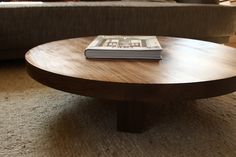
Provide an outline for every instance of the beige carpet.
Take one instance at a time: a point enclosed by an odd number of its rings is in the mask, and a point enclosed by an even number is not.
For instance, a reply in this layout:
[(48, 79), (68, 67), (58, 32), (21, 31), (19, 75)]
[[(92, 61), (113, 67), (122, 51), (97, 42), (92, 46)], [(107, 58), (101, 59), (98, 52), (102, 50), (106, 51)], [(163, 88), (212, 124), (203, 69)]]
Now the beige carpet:
[(39, 84), (30, 78), (26, 73), (22, 62), (6, 62), (0, 64), (0, 157), (8, 156), (13, 157), (23, 156), (30, 157), (72, 157), (76, 156), (85, 157), (148, 157), (152, 156), (159, 157), (236, 157), (236, 93), (210, 99), (191, 102), (187, 104), (178, 104), (170, 106), (161, 105), (150, 109), (149, 114), (149, 119), (153, 119), (151, 128), (142, 134), (133, 134), (116, 132), (116, 115), (115, 108), (111, 101), (98, 100), (54, 90)]

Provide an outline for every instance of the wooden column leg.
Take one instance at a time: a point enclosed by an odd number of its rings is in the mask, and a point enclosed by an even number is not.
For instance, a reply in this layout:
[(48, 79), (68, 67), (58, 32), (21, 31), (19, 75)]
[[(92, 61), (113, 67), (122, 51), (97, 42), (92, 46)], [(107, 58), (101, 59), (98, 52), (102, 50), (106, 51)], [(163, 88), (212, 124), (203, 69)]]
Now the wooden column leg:
[(140, 133), (144, 131), (146, 127), (145, 122), (146, 112), (146, 108), (145, 104), (141, 103), (133, 102), (122, 102), (118, 104), (117, 105), (117, 130), (120, 131), (134, 133)]

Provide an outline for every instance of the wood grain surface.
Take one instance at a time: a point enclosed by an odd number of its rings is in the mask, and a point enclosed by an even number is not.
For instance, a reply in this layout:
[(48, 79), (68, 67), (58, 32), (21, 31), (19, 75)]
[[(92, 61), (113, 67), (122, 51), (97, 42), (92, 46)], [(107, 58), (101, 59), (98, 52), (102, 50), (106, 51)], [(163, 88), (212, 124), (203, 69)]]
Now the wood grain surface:
[(131, 101), (160, 101), (204, 98), (230, 93), (236, 90), (236, 50), (230, 47), (214, 43), (190, 39), (166, 37), (157, 37), (163, 48), (162, 54), (163, 59), (159, 61), (155, 60), (117, 60), (113, 59), (99, 60), (94, 59), (92, 60), (86, 59), (84, 55), (84, 50), (95, 37), (84, 37), (53, 42), (38, 46), (30, 50), (26, 55), (27, 71), (36, 80), (48, 86), (61, 90), (82, 95), (109, 99)]

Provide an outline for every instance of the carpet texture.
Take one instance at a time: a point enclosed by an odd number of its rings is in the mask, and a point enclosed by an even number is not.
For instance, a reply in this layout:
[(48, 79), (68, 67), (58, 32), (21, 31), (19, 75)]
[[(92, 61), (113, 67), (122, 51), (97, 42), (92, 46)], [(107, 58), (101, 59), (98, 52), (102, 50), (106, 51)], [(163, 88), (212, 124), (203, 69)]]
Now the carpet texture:
[(224, 96), (195, 101), (186, 103), (172, 104), (161, 104), (149, 107), (148, 121), (152, 127), (142, 134), (133, 134), (118, 132), (116, 130), (116, 116), (115, 107), (112, 101), (99, 100), (63, 92), (49, 88), (38, 83), (31, 79), (25, 71), (23, 62), (5, 62), (0, 63), (0, 157), (7, 157), (72, 157), (76, 156), (85, 157), (147, 157), (151, 156), (162, 157), (236, 157), (236, 93), (229, 94)]

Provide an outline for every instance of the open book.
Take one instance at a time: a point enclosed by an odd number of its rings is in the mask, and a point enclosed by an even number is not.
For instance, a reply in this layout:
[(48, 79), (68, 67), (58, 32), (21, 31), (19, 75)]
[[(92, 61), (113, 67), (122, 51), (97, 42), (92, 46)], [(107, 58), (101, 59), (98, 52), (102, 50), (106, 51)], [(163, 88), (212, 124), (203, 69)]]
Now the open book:
[(162, 48), (156, 37), (157, 36), (114, 36), (100, 35), (95, 38), (89, 45), (85, 50), (85, 54), (86, 58), (115, 58), (134, 59), (161, 59), (161, 52)]

